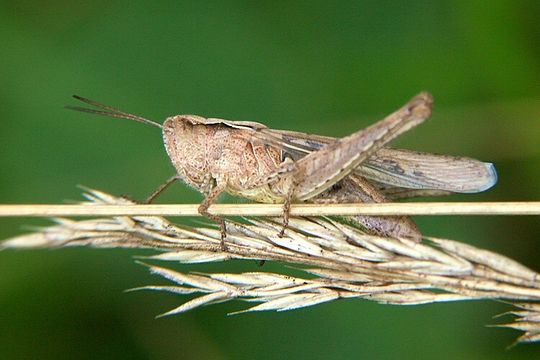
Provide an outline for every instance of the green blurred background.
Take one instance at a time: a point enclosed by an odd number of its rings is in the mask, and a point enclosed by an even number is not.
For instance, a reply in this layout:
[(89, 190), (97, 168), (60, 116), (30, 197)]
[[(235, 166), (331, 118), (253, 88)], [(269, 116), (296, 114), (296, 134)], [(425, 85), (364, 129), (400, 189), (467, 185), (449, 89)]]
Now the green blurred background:
[[(500, 178), (497, 187), (485, 194), (453, 197), (457, 200), (537, 200), (540, 196), (540, 1), (415, 1), (276, 2), (222, 1), (192, 2), (174, 1), (4, 1), (0, 3), (0, 203), (56, 203), (81, 199), (77, 184), (142, 199), (173, 172), (156, 129), (120, 120), (94, 117), (65, 110), (62, 105), (75, 103), (69, 96), (76, 93), (157, 120), (173, 114), (191, 113), (237, 120), (256, 120), (272, 126), (342, 137), (390, 113), (422, 89), (432, 91), (437, 102), (433, 119), (395, 142), (400, 147), (474, 157), (496, 163)], [(508, 352), (503, 349), (517, 337), (518, 332), (483, 327), (509, 307), (495, 302), (474, 302), (412, 307), (383, 306), (365, 301), (342, 301), (287, 313), (265, 313), (226, 317), (227, 313), (243, 308), (246, 304), (230, 303), (203, 308), (180, 316), (156, 320), (152, 317), (180, 304), (186, 298), (160, 293), (121, 293), (126, 288), (161, 282), (131, 260), (142, 251), (71, 249), (48, 251), (3, 251), (0, 256), (0, 357), (4, 359), (34, 358), (45, 359), (233, 359), (422, 358), (529, 359), (540, 355), (539, 345), (520, 346)], [(503, 253), (539, 271), (539, 218), (527, 217), (418, 217), (424, 234), (457, 239)], [(48, 221), (33, 219), (0, 219), (0, 238), (12, 237)], [(253, 263), (177, 266), (180, 270), (217, 271), (258, 270)], [(175, 185), (160, 202), (199, 202), (201, 196), (181, 185)], [(270, 263), (264, 270), (283, 271), (283, 265)]]

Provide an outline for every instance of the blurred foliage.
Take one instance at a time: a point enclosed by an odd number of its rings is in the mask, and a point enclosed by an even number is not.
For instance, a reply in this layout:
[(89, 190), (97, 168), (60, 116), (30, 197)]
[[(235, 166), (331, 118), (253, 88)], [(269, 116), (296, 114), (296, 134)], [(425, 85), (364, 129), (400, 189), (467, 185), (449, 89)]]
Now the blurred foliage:
[[(256, 120), (274, 127), (340, 136), (365, 126), (392, 111), (422, 89), (432, 91), (436, 100), (435, 118), (396, 142), (399, 146), (434, 152), (467, 155), (496, 163), (500, 178), (498, 186), (488, 193), (454, 199), (467, 200), (536, 200), (540, 195), (540, 46), (540, 1), (348, 1), (336, 2), (158, 1), (19, 1), (0, 2), (0, 82), (0, 203), (53, 203), (80, 198), (76, 183), (142, 199), (173, 172), (157, 132), (148, 126), (70, 112), (61, 107), (74, 101), (69, 97), (73, 92), (157, 120), (183, 112), (240, 120)], [(345, 301), (294, 312), (254, 314), (226, 317), (236, 304), (217, 305), (177, 317), (156, 320), (152, 317), (186, 300), (163, 294), (122, 294), (123, 289), (157, 281), (132, 262), (131, 251), (77, 249), (56, 251), (1, 252), (0, 257), (0, 355), (2, 359), (137, 358), (190, 359), (265, 358), (473, 358), (477, 359), (530, 358), (540, 354), (537, 344), (504, 351), (518, 333), (485, 328), (492, 315), (506, 310), (504, 305), (491, 302), (429, 305), (421, 307), (389, 307), (361, 301)], [(539, 218), (442, 217), (417, 219), (425, 234), (463, 240), (501, 252), (539, 271)], [(0, 219), (0, 239), (15, 235), (25, 226), (48, 223), (38, 219)], [(201, 196), (179, 184), (160, 201), (198, 202)], [(182, 267), (194, 271), (244, 269), (259, 270), (253, 263)], [(282, 268), (280, 264), (269, 264), (269, 269)]]

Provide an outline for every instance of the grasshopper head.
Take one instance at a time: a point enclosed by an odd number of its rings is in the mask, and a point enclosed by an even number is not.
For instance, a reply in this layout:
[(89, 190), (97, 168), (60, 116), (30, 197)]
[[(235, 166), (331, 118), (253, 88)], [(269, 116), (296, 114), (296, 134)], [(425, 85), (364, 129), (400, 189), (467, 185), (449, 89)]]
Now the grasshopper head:
[(205, 118), (195, 115), (176, 115), (167, 118), (164, 122), (162, 127), (163, 137), (166, 144), (175, 141), (181, 141), (182, 138), (190, 137), (193, 130), (193, 125), (204, 124)]
[(167, 149), (180, 143), (193, 140), (201, 132), (202, 128), (200, 127), (195, 127), (195, 125), (204, 125), (206, 119), (200, 116), (194, 115), (176, 115), (167, 118), (164, 122), (162, 128), (165, 145)]
[(202, 124), (206, 124), (206, 118), (196, 115), (186, 114), (184, 115), (178, 115), (172, 116), (167, 118), (163, 124), (163, 127), (170, 127), (175, 126), (181, 123), (186, 123), (192, 125)]

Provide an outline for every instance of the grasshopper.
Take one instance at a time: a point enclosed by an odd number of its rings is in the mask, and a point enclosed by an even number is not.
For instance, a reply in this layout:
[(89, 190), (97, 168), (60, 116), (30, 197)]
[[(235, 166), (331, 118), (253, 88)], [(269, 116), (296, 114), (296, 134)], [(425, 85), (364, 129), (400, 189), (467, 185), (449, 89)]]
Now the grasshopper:
[[(460, 193), (473, 193), (486, 190), (496, 183), (497, 177), (494, 165), (469, 158), (416, 152), (385, 147), (390, 141), (426, 120), (431, 114), (432, 96), (424, 92), (416, 96), (398, 110), (376, 123), (341, 139), (298, 132), (271, 129), (260, 123), (247, 121), (234, 121), (190, 115), (178, 115), (169, 117), (161, 124), (76, 95), (74, 98), (97, 108), (67, 106), (73, 110), (142, 122), (161, 129), (166, 151), (177, 173), (159, 187), (145, 202), (151, 202), (166, 188), (177, 180), (182, 180), (206, 196), (198, 209), (201, 214), (221, 224), (222, 240), (226, 237), (224, 218), (209, 213), (208, 209), (220, 194), (224, 192), (259, 202), (284, 204), (282, 236), (287, 225), (290, 205), (296, 202), (331, 203), (386, 202), (394, 199)], [(359, 215), (346, 218), (365, 229), (368, 233), (399, 238), (408, 238), (420, 242), (423, 236), (414, 222), (406, 216), (367, 216)]]

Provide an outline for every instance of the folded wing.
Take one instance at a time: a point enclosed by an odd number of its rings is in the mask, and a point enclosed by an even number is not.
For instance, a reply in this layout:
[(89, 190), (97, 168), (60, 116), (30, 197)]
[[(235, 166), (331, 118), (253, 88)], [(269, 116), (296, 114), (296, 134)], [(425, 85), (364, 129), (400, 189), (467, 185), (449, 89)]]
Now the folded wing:
[[(431, 196), (444, 195), (450, 193), (473, 193), (485, 191), (495, 185), (497, 181), (497, 174), (493, 164), (466, 157), (433, 154), (408, 150), (388, 148), (381, 148), (356, 168), (355, 173), (369, 179), (383, 192), (391, 198), (404, 198), (420, 196)], [(292, 131), (261, 129), (254, 136), (270, 145), (282, 147), (283, 154), (297, 160), (312, 152), (320, 149), (336, 140), (335, 138)]]

